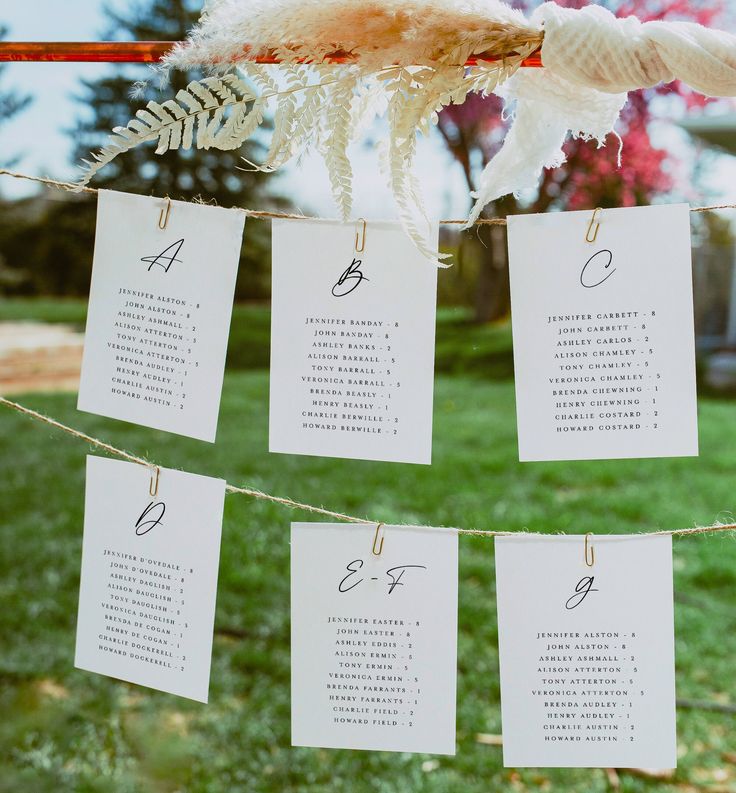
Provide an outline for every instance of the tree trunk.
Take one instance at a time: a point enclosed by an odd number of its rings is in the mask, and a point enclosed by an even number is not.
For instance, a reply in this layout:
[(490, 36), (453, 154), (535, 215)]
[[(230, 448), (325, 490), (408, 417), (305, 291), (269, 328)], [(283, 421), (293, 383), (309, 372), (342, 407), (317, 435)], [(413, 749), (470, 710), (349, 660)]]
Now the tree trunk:
[[(510, 309), (510, 294), (506, 227), (498, 225), (483, 225), (476, 227), (478, 234), (473, 236), (480, 248), (478, 277), (477, 279), (474, 318), (477, 323), (486, 323), (502, 319), (508, 316)], [(510, 196), (501, 199), (488, 207), (482, 217), (505, 216), (514, 212), (517, 206), (514, 198)]]
[(479, 268), (476, 288), (474, 317), (476, 322), (485, 323), (501, 319), (508, 315), (510, 307), (509, 279), (505, 227), (492, 225), (480, 227), (479, 234), (482, 250), (479, 259)]
[[(461, 244), (461, 249), (472, 249), (471, 257), (478, 262), (478, 272), (475, 293), (474, 318), (477, 323), (491, 322), (508, 316), (510, 309), (510, 295), (505, 226), (489, 225), (479, 225), (470, 232), (465, 232)], [(471, 145), (461, 126), (453, 126), (451, 135), (445, 127), (440, 116), (438, 127), (450, 151), (462, 167), (468, 188), (471, 193), (476, 190), (471, 165)], [(514, 213), (519, 208), (515, 198), (511, 195), (502, 198), (486, 207), (481, 216), (487, 218)], [(484, 158), (483, 167), (488, 162)]]

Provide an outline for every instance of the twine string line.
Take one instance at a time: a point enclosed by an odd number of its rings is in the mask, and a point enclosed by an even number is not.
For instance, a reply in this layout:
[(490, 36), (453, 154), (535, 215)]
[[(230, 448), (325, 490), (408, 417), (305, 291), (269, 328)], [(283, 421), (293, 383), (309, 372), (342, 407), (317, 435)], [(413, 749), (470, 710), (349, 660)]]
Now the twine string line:
[[(0, 404), (76, 437), (114, 456), (154, 469), (158, 466), (146, 459), (120, 449), (31, 409), (0, 396)], [(285, 497), (276, 496), (253, 488), (239, 487), (226, 483), (226, 492), (245, 495), (279, 504), (288, 508), (298, 509), (351, 523), (368, 524), (379, 522), (338, 512)], [(715, 525), (651, 532), (641, 532), (631, 536), (650, 536), (665, 535), (680, 536), (736, 530), (736, 524), (713, 524)], [(1, 168), (0, 175), (34, 182), (68, 191), (80, 191), (79, 187), (73, 183), (29, 175)], [(450, 527), (413, 526), (402, 524), (407, 528), (450, 531), (473, 536), (508, 536), (523, 533), (510, 531), (473, 529)], [(233, 207), (249, 216), (259, 218), (300, 219), (318, 219), (304, 215)], [(736, 208), (735, 203), (690, 208), (694, 213), (722, 209)], [(473, 225), (506, 225), (506, 218), (479, 218)], [(442, 219), (439, 224), (450, 225), (465, 225), (467, 219)], [(95, 194), (99, 192), (96, 188), (82, 187), (81, 192)], [(522, 532), (533, 535), (537, 533)]]
[[(19, 413), (49, 425), (119, 458), (154, 469), (158, 467), (155, 463), (114, 446), (73, 428), (23, 405), (0, 396), (0, 404)], [(355, 524), (377, 524), (379, 521), (362, 518), (297, 501), (290, 498), (273, 495), (260, 490), (246, 487), (239, 487), (226, 483), (225, 489), (228, 493), (245, 495), (278, 504), (293, 509), (297, 509)], [(550, 536), (535, 532), (471, 529), (466, 528), (403, 524), (391, 524), (400, 528), (452, 532), (465, 535), (489, 537), (522, 535), (529, 536)], [(732, 523), (648, 532), (633, 533), (631, 537), (656, 536), (668, 535), (681, 536), (731, 531), (736, 531), (736, 523)]]
[[(33, 176), (5, 169), (0, 169), (0, 175), (8, 176), (13, 178), (35, 182), (67, 191), (97, 194), (100, 190), (90, 187), (80, 187), (73, 183), (42, 177)], [(238, 207), (231, 208), (244, 213), (247, 217), (298, 220), (319, 220), (320, 218), (300, 214), (250, 209)], [(724, 209), (736, 209), (736, 204), (722, 204), (690, 208), (690, 212), (703, 212)], [(507, 225), (506, 217), (498, 218), (478, 218), (472, 225)], [(467, 219), (442, 219), (438, 221), (442, 225), (467, 225)]]

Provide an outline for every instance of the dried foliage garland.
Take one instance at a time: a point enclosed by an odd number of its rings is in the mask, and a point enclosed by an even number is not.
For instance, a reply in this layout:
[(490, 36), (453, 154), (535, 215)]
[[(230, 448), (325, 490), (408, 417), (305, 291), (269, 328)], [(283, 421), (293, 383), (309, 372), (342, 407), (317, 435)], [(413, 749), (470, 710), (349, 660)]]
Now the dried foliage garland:
[[(124, 127), (116, 127), (106, 145), (86, 162), (80, 188), (114, 158), (143, 143), (156, 142), (156, 154), (179, 148), (236, 150), (259, 129), (267, 112), (273, 112), (274, 127), (267, 156), (260, 165), (247, 165), (272, 172), (311, 147), (320, 152), (326, 164), (333, 195), (343, 219), (349, 219), (352, 206), (352, 171), (348, 154), (349, 144), (360, 139), (377, 117), (386, 116), (390, 133), (379, 158), (394, 195), (402, 224), (419, 249), (433, 261), (437, 255), (427, 241), (428, 223), (412, 168), (418, 134), (427, 134), (443, 106), (462, 103), (470, 91), (487, 95), (517, 70), (523, 60), (540, 46), (542, 33), (528, 25), (521, 14), (496, 0), (466, 0), (459, 8), (449, 0), (383, 0), (358, 4), (349, 0), (289, 0), (277, 4), (264, 0), (214, 0), (188, 41), (168, 56), (164, 69), (206, 66), (213, 74), (180, 90), (173, 99), (149, 103)], [(274, 54), (284, 65), (274, 68), (254, 64), (247, 59), (258, 54)], [(345, 65), (330, 65), (324, 60), (337, 52), (349, 60)], [(463, 66), (472, 55), (480, 58), (477, 66)], [(243, 41), (250, 42), (247, 56), (243, 51)], [(501, 58), (497, 61), (482, 62), (489, 57)]]
[[(501, 148), (481, 173), (469, 222), (476, 220), (483, 207), (502, 195), (536, 185), (543, 168), (559, 166), (565, 159), (563, 144), (569, 134), (604, 145), (631, 90), (679, 78), (706, 96), (736, 96), (736, 35), (684, 22), (640, 21), (634, 17), (618, 18), (597, 3), (576, 9), (545, 2), (534, 11), (530, 20), (498, 0), (211, 0), (189, 39), (165, 59), (164, 71), (204, 66), (211, 74), (163, 103), (152, 102), (124, 127), (116, 128), (106, 146), (87, 163), (81, 189), (103, 165), (142, 142), (156, 141), (158, 153), (185, 147), (237, 149), (258, 130), (267, 112), (274, 112), (274, 130), (264, 163), (249, 166), (272, 171), (310, 147), (320, 152), (325, 159), (334, 196), (343, 218), (349, 218), (352, 204), (352, 175), (347, 147), (362, 136), (376, 117), (386, 117), (389, 130), (380, 158), (406, 231), (426, 256), (436, 259), (427, 240), (428, 225), (412, 168), (418, 135), (427, 133), (442, 107), (462, 103), (471, 91), (483, 95), (496, 91), (515, 106), (512, 125)], [(544, 69), (519, 70), (522, 61), (541, 45)], [(283, 65), (277, 70), (255, 65), (249, 58), (274, 55)], [(337, 55), (345, 65), (327, 65)], [(478, 66), (463, 66), (472, 55)]]

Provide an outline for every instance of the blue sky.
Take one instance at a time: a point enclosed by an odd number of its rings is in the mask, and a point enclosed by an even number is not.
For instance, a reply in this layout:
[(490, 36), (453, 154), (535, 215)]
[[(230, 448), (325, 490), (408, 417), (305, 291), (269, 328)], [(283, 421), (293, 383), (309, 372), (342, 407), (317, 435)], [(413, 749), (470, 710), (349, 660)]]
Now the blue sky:
[[(73, 99), (80, 77), (93, 78), (106, 70), (124, 68), (115, 65), (83, 64), (18, 63), (9, 65), (2, 75), (3, 86), (13, 85), (34, 97), (32, 107), (0, 130), (0, 148), (5, 156), (17, 153), (23, 157), (16, 169), (27, 173), (67, 179), (74, 177), (74, 169), (70, 161), (70, 140), (64, 130), (70, 128), (81, 108)], [(18, 40), (92, 40), (100, 38), (106, 26), (104, 15), (105, 0), (4, 0), (0, 21), (11, 29), (8, 38)], [(466, 213), (469, 201), (463, 176), (458, 166), (453, 163), (439, 139), (421, 142), (418, 153), (417, 166), (430, 214), (459, 217)], [(335, 216), (326, 173), (319, 157), (307, 156), (299, 166), (288, 167), (279, 178), (279, 192), (289, 196), (301, 210)], [(355, 151), (355, 214), (370, 217), (385, 217), (392, 201), (377, 168), (374, 152), (361, 148)], [(736, 157), (721, 157), (709, 183), (711, 195), (702, 197), (702, 201), (736, 202)], [(0, 186), (3, 195), (20, 195), (36, 189), (25, 183), (4, 178)], [(665, 129), (658, 134), (663, 145), (685, 147), (685, 135)], [(126, 0), (107, 0), (107, 4), (120, 7), (127, 5)]]
[[(71, 125), (77, 109), (71, 98), (80, 77), (100, 74), (100, 66), (93, 64), (66, 64), (20, 63), (9, 65), (2, 74), (2, 86), (16, 86), (21, 91), (35, 97), (31, 107), (1, 129), (1, 145), (4, 155), (20, 153), (24, 157), (16, 169), (34, 174), (53, 175), (64, 178), (72, 174), (68, 164), (70, 144), (62, 129)], [(28, 2), (6, 0), (5, 7), (0, 13), (0, 22), (10, 28), (8, 38), (16, 40), (83, 40), (96, 38), (103, 28), (102, 3), (98, 0), (73, 0), (74, 14), (69, 11), (71, 4), (52, 0), (35, 0)], [(30, 189), (21, 183), (2, 183), (3, 194), (14, 194)]]

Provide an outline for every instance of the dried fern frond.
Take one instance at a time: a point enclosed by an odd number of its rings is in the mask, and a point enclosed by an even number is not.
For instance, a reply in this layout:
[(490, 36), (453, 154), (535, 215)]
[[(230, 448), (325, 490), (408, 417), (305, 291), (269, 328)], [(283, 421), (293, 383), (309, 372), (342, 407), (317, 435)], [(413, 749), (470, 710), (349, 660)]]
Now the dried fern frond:
[(328, 88), (327, 105), (321, 121), (323, 139), (319, 148), (327, 167), (334, 199), (339, 209), (343, 220), (349, 219), (352, 206), (352, 168), (346, 152), (351, 138), (351, 111), (357, 78), (354, 74), (349, 75)]
[[(162, 154), (169, 150), (191, 148), (193, 144), (200, 149), (218, 148), (224, 150), (238, 148), (252, 133), (263, 117), (259, 107), (259, 97), (247, 83), (234, 73), (218, 77), (210, 77), (189, 83), (186, 89), (179, 90), (174, 98), (161, 103), (152, 100), (130, 120), (125, 127), (115, 127), (106, 145), (98, 152), (92, 154), (93, 162), (85, 161), (86, 169), (79, 183), (80, 188), (86, 185), (97, 172), (116, 157), (145, 142), (157, 142), (155, 154)], [(259, 119), (257, 124), (249, 123), (253, 114)]]

